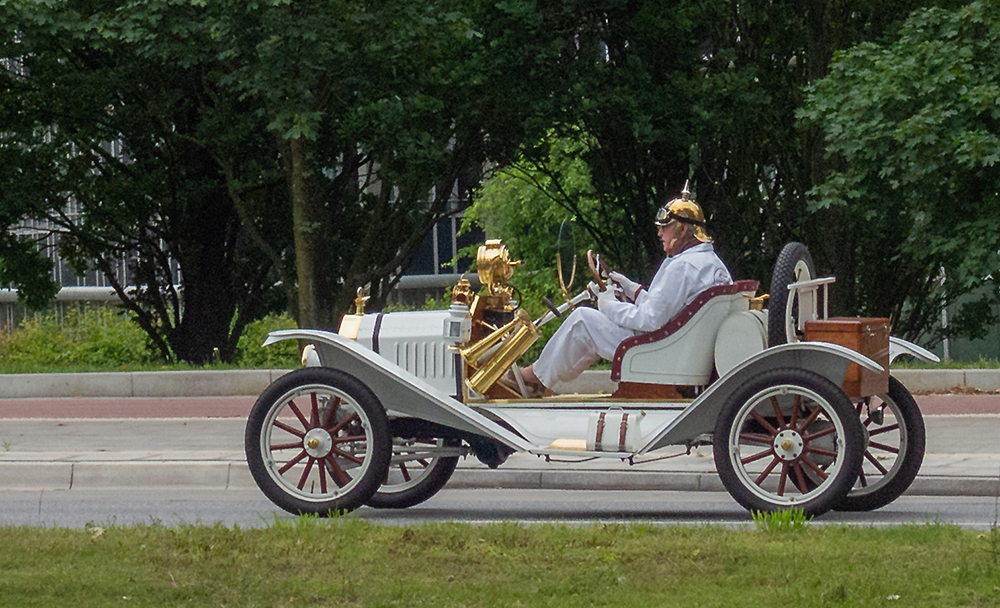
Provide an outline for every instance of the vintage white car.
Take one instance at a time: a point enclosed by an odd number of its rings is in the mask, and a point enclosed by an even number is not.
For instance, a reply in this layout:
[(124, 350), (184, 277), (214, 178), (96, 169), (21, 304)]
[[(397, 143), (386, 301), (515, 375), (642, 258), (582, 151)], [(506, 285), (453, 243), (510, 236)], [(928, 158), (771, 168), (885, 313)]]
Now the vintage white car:
[[(925, 432), (919, 409), (909, 392), (888, 373), (889, 362), (901, 352), (933, 360), (934, 354), (888, 335), (888, 319), (827, 318), (826, 287), (833, 279), (818, 279), (806, 247), (794, 242), (785, 247), (776, 263), (768, 312), (754, 280), (708, 289), (661, 329), (626, 340), (618, 347), (609, 372), (618, 389), (606, 394), (570, 394), (528, 399), (522, 387), (507, 386), (500, 378), (538, 337), (538, 326), (592, 298), (589, 289), (566, 301), (535, 321), (516, 304), (508, 283), (515, 265), (501, 241), (487, 241), (476, 256), (481, 292), (473, 293), (467, 281), (456, 288), (450, 310), (364, 314), (359, 293), (359, 313), (345, 316), (337, 333), (315, 330), (273, 331), (264, 345), (293, 338), (304, 344), (302, 368), (281, 377), (262, 393), (249, 416), (244, 443), (250, 470), (261, 491), (278, 506), (293, 513), (332, 514), (361, 507), (404, 508), (429, 499), (449, 481), (459, 459), (471, 454), (494, 469), (515, 451), (547, 459), (613, 458), (628, 466), (710, 444), (721, 480), (733, 498), (750, 511), (772, 511), (795, 506), (814, 516), (830, 510), (869, 510), (889, 504), (911, 484), (923, 459)], [(598, 289), (603, 288), (608, 271), (591, 251), (588, 261)]]

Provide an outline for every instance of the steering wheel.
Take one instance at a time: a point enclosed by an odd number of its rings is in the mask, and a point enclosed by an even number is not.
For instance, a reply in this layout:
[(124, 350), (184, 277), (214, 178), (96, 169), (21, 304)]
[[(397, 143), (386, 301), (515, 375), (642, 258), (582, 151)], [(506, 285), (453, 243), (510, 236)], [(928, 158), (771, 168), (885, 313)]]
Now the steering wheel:
[(562, 313), (558, 310), (557, 306), (552, 302), (552, 300), (547, 297), (542, 297), (541, 299), (543, 303), (557, 318), (561, 316)]
[(611, 271), (610, 268), (599, 255), (592, 250), (588, 250), (587, 255), (588, 264), (594, 281), (602, 292), (607, 290), (606, 281)]

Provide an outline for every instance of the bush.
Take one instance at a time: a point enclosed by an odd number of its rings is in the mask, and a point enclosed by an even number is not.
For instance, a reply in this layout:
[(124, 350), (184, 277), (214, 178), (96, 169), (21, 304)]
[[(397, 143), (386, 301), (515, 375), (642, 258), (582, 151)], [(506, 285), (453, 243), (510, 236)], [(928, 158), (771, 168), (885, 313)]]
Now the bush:
[(108, 307), (87, 307), (81, 310), (71, 306), (61, 317), (56, 310), (23, 320), (17, 330), (9, 334), (0, 334), (0, 360), (9, 371), (34, 371), (40, 368), (81, 367), (111, 369), (145, 365), (155, 362), (160, 358), (149, 346), (145, 332), (134, 323), (120, 310)]
[[(166, 363), (149, 343), (147, 335), (124, 311), (111, 307), (69, 307), (62, 316), (57, 309), (25, 319), (12, 334), (0, 333), (0, 372), (17, 373), (104, 371), (122, 371), (163, 367)], [(285, 314), (269, 316), (248, 325), (239, 340), (233, 362), (236, 367), (293, 369), (300, 365), (296, 341), (282, 342), (266, 348), (261, 346), (269, 331), (296, 328), (295, 321)], [(187, 364), (176, 364), (169, 367), (191, 369)]]
[(271, 315), (247, 325), (238, 342), (234, 357), (234, 363), (245, 368), (268, 369), (293, 369), (300, 366), (298, 346), (297, 341), (292, 340), (280, 342), (264, 348), (262, 345), (269, 332), (282, 329), (293, 329), (298, 328), (296, 322), (284, 312), (280, 315)]

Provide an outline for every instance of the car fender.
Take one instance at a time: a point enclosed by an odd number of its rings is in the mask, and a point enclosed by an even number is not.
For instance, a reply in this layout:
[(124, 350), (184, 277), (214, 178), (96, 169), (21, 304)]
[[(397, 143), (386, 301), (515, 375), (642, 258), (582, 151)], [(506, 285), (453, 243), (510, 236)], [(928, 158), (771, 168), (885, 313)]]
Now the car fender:
[(354, 376), (370, 388), (387, 410), (469, 432), (489, 436), (519, 451), (525, 451), (535, 447), (522, 438), (473, 410), (464, 404), (401, 367), (351, 340), (334, 333), (320, 330), (283, 330), (270, 332), (263, 346), (286, 340), (303, 340), (313, 344), (322, 365), (340, 370)]
[(768, 370), (782, 368), (797, 368), (812, 371), (828, 379), (838, 386), (842, 385), (848, 366), (854, 362), (874, 372), (881, 372), (885, 369), (873, 360), (845, 347), (825, 342), (797, 342), (772, 347), (752, 356), (734, 368), (710, 386), (673, 421), (638, 451), (642, 454), (665, 446), (690, 443), (700, 436), (712, 433), (717, 419), (730, 396), (750, 379)]
[(890, 364), (898, 357), (902, 355), (909, 355), (921, 360), (935, 363), (940, 362), (940, 358), (933, 353), (915, 344), (896, 337), (890, 336), (889, 353)]

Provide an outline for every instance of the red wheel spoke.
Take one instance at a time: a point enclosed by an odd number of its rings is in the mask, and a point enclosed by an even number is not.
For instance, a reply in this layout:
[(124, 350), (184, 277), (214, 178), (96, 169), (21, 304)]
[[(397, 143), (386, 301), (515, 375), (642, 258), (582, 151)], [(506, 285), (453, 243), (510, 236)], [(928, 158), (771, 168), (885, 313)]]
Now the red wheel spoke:
[(333, 427), (328, 429), (329, 435), (335, 435), (341, 431), (345, 427), (353, 421), (358, 419), (358, 414), (355, 412)]
[(779, 458), (775, 457), (762, 472), (757, 478), (755, 482), (758, 486), (768, 477), (775, 467), (781, 461)]
[(417, 462), (426, 468), (426, 467), (430, 466), (430, 462), (428, 460), (422, 459), (417, 459)]
[(797, 481), (796, 485), (798, 489), (803, 495), (807, 493), (808, 489), (806, 483), (804, 474), (800, 465), (798, 462), (793, 462), (792, 466), (794, 470)]
[(411, 477), (406, 467), (405, 463), (401, 462), (399, 465), (403, 478), (407, 482), (411, 481)]
[(896, 430), (900, 428), (898, 423), (885, 427), (883, 427), (869, 433), (870, 436), (872, 436), (889, 432)]
[(768, 445), (772, 444), (772, 438), (773, 437), (757, 433), (740, 433), (740, 439), (752, 443), (758, 443)]
[(325, 469), (321, 460), (317, 466), (319, 473), (320, 481), (321, 493), (326, 494), (327, 492), (327, 485)]
[(277, 420), (276, 419), (273, 423), (274, 426), (301, 438), (305, 438), (305, 432), (294, 428), (287, 424)]
[(876, 442), (869, 441), (869, 446), (885, 451), (895, 454), (899, 454), (900, 450), (898, 448), (888, 445)]
[(770, 399), (775, 413), (779, 429), (785, 428), (785, 423), (784, 418), (781, 411), (780, 405), (776, 396), (772, 396)]
[(863, 467), (859, 474), (859, 482), (862, 488), (867, 487), (867, 480)]
[(331, 400), (330, 404), (323, 421), (323, 428), (328, 429), (330, 425), (335, 419), (335, 415), (339, 407), (341, 400), (339, 396), (334, 396)]
[(824, 480), (828, 478), (828, 474), (821, 468), (815, 463), (811, 460), (804, 456), (799, 459), (804, 463)]
[(836, 432), (836, 428), (831, 426), (825, 429), (812, 434), (807, 435), (803, 435), (804, 442), (809, 442), (821, 437), (828, 435), (832, 433)]
[(888, 471), (876, 458), (866, 451), (865, 454), (866, 459), (868, 460), (884, 475), (888, 473)]
[(773, 436), (777, 435), (778, 431), (774, 427), (755, 411), (751, 411), (751, 417), (768, 431)]
[(299, 409), (294, 402), (290, 400), (288, 403), (288, 407), (291, 409), (305, 429), (313, 428), (312, 427)]
[(777, 491), (778, 496), (783, 496), (784, 494), (786, 483), (788, 476), (788, 472), (789, 466), (787, 462), (782, 462), (782, 468), (779, 479), (779, 483)]
[(803, 450), (803, 452), (833, 457), (835, 457), (839, 454), (835, 451), (817, 447), (810, 446), (806, 446)]
[(316, 428), (319, 423), (319, 413), (318, 398), (316, 393), (312, 392), (310, 395), (311, 406), (310, 417), (310, 428)]
[(741, 463), (745, 465), (750, 463), (761, 459), (767, 456), (775, 454), (773, 447), (768, 449), (742, 459), (741, 458)]
[(348, 484), (351, 480), (350, 476), (342, 469), (332, 456), (328, 455), (325, 460), (330, 466), (331, 479), (341, 488)]
[(310, 472), (317, 459), (310, 457), (303, 472), (297, 485), (298, 490), (302, 490), (304, 486)]
[(335, 447), (331, 448), (331, 453), (334, 453), (356, 464), (361, 465), (363, 464), (363, 460), (358, 458), (353, 455), (343, 451)]
[(795, 394), (794, 400), (791, 414), (788, 426), (792, 429), (795, 429), (797, 423), (799, 410), (801, 405), (801, 395)]
[(809, 425), (813, 423), (820, 413), (822, 408), (816, 406), (812, 411), (805, 421), (800, 425), (798, 429), (794, 429), (801, 433), (804, 429), (808, 428)]
[(278, 470), (279, 474), (283, 474), (290, 469), (300, 461), (308, 455), (304, 450), (290, 460)]
[(338, 437), (331, 437), (334, 444), (339, 444), (352, 442), (363, 441), (367, 438), (363, 435), (354, 435), (356, 436)]
[(276, 444), (270, 446), (270, 450), (274, 451), (279, 450), (293, 449), (302, 447), (302, 442), (292, 442), (294, 443)]

